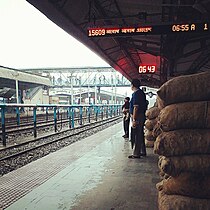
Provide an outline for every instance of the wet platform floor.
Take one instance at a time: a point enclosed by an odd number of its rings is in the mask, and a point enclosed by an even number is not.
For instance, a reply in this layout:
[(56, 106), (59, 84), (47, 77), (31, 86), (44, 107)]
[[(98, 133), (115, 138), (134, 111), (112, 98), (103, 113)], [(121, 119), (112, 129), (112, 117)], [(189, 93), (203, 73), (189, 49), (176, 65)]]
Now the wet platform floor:
[[(121, 137), (123, 134), (121, 123), (115, 125), (97, 133), (94, 135), (73, 144), (25, 166), (0, 178), (0, 189), (10, 194), (11, 203), (15, 200), (18, 200), (12, 204), (8, 204), (0, 197), (1, 206), (11, 205), (6, 210), (104, 210), (115, 210), (119, 209), (132, 210), (157, 210), (157, 192), (155, 185), (159, 180), (157, 164), (157, 157), (153, 154), (152, 149), (147, 149), (148, 156), (140, 159), (128, 159), (127, 156), (131, 154), (130, 142)], [(9, 199), (5, 193), (4, 198)]]

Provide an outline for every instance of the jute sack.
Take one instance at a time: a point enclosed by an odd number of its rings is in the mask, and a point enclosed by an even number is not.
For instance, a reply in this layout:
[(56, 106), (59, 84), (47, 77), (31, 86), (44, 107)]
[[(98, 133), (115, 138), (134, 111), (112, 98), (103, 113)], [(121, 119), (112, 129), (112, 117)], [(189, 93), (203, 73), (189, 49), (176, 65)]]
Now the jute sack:
[(155, 118), (159, 115), (160, 111), (161, 110), (157, 107), (151, 107), (151, 108), (147, 110), (145, 114), (146, 114), (146, 118), (151, 120)]
[(158, 96), (157, 95), (156, 104), (157, 102), (157, 107), (161, 110), (166, 106), (163, 100)]
[(156, 138), (153, 136), (153, 132), (148, 130), (145, 132), (145, 139), (147, 139), (149, 141), (155, 141)]
[(160, 128), (164, 131), (168, 131), (172, 130), (183, 129), (188, 128), (186, 129), (197, 128), (210, 128), (210, 101), (203, 101), (201, 102), (192, 102), (186, 103), (174, 104), (167, 106), (163, 109), (161, 111), (158, 117), (158, 124)]
[(156, 139), (163, 131), (161, 127), (161, 125), (158, 120), (152, 131), (153, 133), (153, 135)]
[(169, 175), (161, 171), (160, 170), (159, 175), (161, 179), (166, 179), (170, 177)]
[(171, 176), (177, 176), (181, 173), (185, 172), (194, 173), (206, 174), (210, 175), (210, 155), (190, 155), (188, 156), (179, 156), (169, 157), (161, 156), (161, 158), (159, 158), (158, 165), (159, 169), (163, 172)]
[(151, 120), (147, 119), (145, 122), (145, 126), (147, 129), (151, 131), (151, 129), (152, 131), (157, 122), (157, 119), (156, 118)]
[(156, 139), (155, 143), (154, 144), (154, 153), (157, 154), (167, 156), (177, 156), (181, 155), (200, 154), (210, 154), (210, 129), (185, 129), (183, 130), (178, 130), (166, 132), (162, 132)]
[(146, 138), (145, 140), (145, 146), (148, 148), (153, 148), (154, 146), (154, 141), (148, 141)]
[(206, 72), (202, 73), (196, 74), (191, 75), (176, 77), (170, 80), (163, 84), (157, 92), (158, 96), (164, 101), (165, 105), (166, 105), (183, 102), (198, 101), (205, 101), (210, 100), (210, 72)]
[(180, 195), (167, 195), (165, 194), (161, 191), (159, 191), (158, 196), (158, 204), (159, 210), (209, 210), (210, 208), (210, 199), (198, 199)]
[(168, 178), (163, 180), (156, 185), (157, 189), (162, 192), (169, 195), (182, 195), (197, 198), (204, 198), (209, 199), (210, 197), (210, 177), (205, 175), (201, 175), (196, 173), (181, 173), (179, 176), (175, 177), (171, 177), (171, 176)]

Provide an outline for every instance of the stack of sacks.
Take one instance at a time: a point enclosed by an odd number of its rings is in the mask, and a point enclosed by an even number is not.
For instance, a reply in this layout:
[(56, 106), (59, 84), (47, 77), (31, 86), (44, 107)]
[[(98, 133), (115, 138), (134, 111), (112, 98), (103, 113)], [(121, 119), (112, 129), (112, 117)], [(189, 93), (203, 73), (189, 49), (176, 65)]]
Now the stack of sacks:
[(156, 103), (158, 108), (161, 110), (165, 107), (165, 104), (163, 100), (158, 96), (157, 95)]
[(146, 111), (146, 116), (147, 120), (145, 122), (145, 143), (146, 147), (152, 147), (154, 146), (154, 142), (156, 138), (155, 137), (153, 134), (153, 129), (155, 126), (157, 122), (157, 118), (160, 112), (160, 109), (159, 108), (154, 106), (154, 107), (151, 108)]
[(161, 182), (157, 184), (157, 188), (159, 191), (159, 210), (180, 209), (210, 209), (210, 73), (206, 73), (194, 74), (195, 75), (177, 77), (165, 83), (158, 91), (158, 95), (164, 108), (160, 112), (154, 133), (157, 137), (154, 146), (154, 153), (160, 155), (158, 166), (164, 178)]

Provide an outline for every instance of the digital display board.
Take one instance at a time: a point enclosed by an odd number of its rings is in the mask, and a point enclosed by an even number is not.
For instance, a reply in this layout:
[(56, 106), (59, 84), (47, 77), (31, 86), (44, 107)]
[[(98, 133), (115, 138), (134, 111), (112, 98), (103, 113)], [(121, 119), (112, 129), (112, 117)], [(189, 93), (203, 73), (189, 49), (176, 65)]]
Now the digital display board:
[(148, 74), (155, 73), (157, 70), (157, 66), (155, 65), (148, 64), (144, 65), (142, 64), (140, 65), (139, 66), (139, 73), (142, 74)]
[(182, 33), (209, 32), (209, 24), (207, 23), (187, 23), (185, 24), (178, 24), (162, 25), (158, 25), (131, 27), (113, 27), (92, 28), (88, 28), (88, 37), (105, 37), (124, 36), (128, 36), (141, 35), (152, 34), (156, 35), (161, 34), (178, 33)]

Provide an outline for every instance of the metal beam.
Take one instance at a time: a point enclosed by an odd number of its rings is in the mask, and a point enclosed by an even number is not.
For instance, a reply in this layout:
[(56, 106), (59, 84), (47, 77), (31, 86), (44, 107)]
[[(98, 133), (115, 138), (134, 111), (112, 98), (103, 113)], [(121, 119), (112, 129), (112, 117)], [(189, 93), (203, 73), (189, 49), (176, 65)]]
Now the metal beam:
[(209, 62), (210, 50), (210, 45), (209, 45), (204, 49), (206, 50), (203, 50), (199, 57), (194, 61), (190, 67), (186, 72), (186, 74), (189, 74), (194, 73), (200, 70), (200, 68), (202, 68), (205, 64)]
[(65, 73), (63, 72), (69, 73), (73, 72), (74, 73), (82, 73), (90, 71), (95, 72), (111, 72), (115, 71), (115, 69), (111, 67), (68, 67), (64, 68), (37, 68), (23, 69), (19, 69), (19, 70), (24, 72), (41, 73), (47, 73), (45, 72), (54, 73), (52, 72), (56, 73), (60, 72)]

